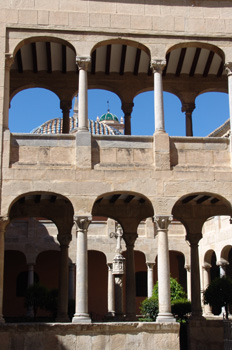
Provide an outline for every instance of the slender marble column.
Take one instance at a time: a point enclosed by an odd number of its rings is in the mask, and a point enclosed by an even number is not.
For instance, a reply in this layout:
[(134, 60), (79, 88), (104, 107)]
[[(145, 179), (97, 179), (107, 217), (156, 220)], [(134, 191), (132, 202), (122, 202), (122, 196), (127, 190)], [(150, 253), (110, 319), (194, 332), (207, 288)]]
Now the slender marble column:
[(60, 244), (60, 249), (61, 253), (60, 258), (60, 266), (59, 285), (58, 306), (57, 316), (56, 321), (61, 322), (69, 322), (68, 311), (68, 288), (69, 284), (68, 279), (68, 252), (69, 244), (72, 238), (70, 233), (66, 235), (64, 234), (58, 234), (58, 240)]
[[(220, 278), (225, 277), (226, 275), (226, 268), (228, 264), (229, 266), (229, 264), (226, 260), (222, 260), (217, 262), (217, 266), (219, 266)], [(224, 305), (221, 309), (221, 313), (220, 316), (224, 317), (226, 314), (226, 310)]]
[(186, 263), (185, 268), (187, 272), (187, 296), (188, 300), (192, 301), (191, 300), (191, 270), (190, 265), (187, 264)]
[(199, 234), (187, 234), (186, 239), (190, 244), (191, 252), (190, 250), (191, 258), (191, 298), (192, 312), (192, 316), (190, 317), (197, 319), (202, 319), (201, 297), (200, 282), (199, 256), (198, 247), (199, 240), (203, 237), (201, 233)]
[(174, 322), (176, 321), (171, 312), (170, 287), (170, 271), (169, 260), (168, 237), (168, 227), (172, 220), (172, 216), (158, 215), (154, 217), (154, 222), (155, 222), (158, 234), (158, 285), (159, 307), (159, 312), (156, 322)]
[(125, 124), (124, 130), (124, 134), (127, 135), (131, 135), (131, 115), (134, 105), (134, 103), (132, 102), (123, 102), (122, 105), (122, 109), (124, 113), (124, 126)]
[[(211, 278), (210, 275), (210, 270), (212, 266), (208, 263), (206, 263), (202, 266), (203, 270), (204, 286), (204, 290), (206, 290), (206, 289), (210, 283)], [(205, 304), (204, 307), (204, 316), (213, 316), (211, 306), (209, 304)]]
[(107, 317), (113, 317), (115, 314), (115, 293), (114, 288), (115, 290), (114, 283), (114, 277), (112, 273), (112, 267), (113, 269), (112, 263), (109, 263), (107, 264), (108, 268), (108, 312)]
[(75, 264), (71, 263), (69, 265), (69, 300), (74, 300), (75, 298), (75, 283), (74, 285), (75, 277)]
[(70, 129), (70, 125), (69, 116), (70, 110), (72, 107), (72, 101), (68, 101), (62, 100), (60, 102), (60, 107), (62, 111), (63, 115), (63, 122), (62, 133), (64, 134), (68, 134)]
[(185, 112), (186, 118), (186, 136), (193, 136), (192, 116), (193, 111), (195, 108), (195, 103), (184, 103), (182, 106), (182, 112)]
[(7, 226), (9, 222), (8, 217), (0, 217), (0, 324), (5, 322), (4, 318), (3, 317), (3, 299), (4, 281), (4, 247), (5, 239), (4, 241), (5, 231)]
[(77, 57), (76, 60), (79, 70), (79, 99), (78, 97), (79, 105), (79, 111), (78, 128), (78, 132), (88, 131), (88, 91), (87, 74), (88, 66), (90, 62), (91, 58), (89, 57)]
[(90, 323), (91, 321), (88, 312), (88, 270), (87, 247), (87, 231), (90, 223), (93, 217), (81, 216), (74, 216), (74, 222), (76, 226), (77, 240), (76, 268), (76, 308), (74, 316), (72, 320), (73, 323)]
[(147, 295), (149, 299), (152, 295), (152, 293), (154, 286), (153, 269), (153, 268), (155, 264), (153, 263), (147, 263)]
[(126, 244), (126, 249), (127, 247), (126, 254), (126, 319), (129, 320), (135, 320), (136, 318), (136, 291), (135, 276), (134, 255), (134, 244), (137, 237), (137, 234), (129, 233), (124, 232), (123, 237)]
[(164, 68), (166, 64), (166, 60), (152, 60), (151, 65), (152, 70), (153, 68), (154, 78), (154, 102), (155, 122), (155, 132), (165, 132), (164, 119), (163, 95), (163, 90), (162, 73)]

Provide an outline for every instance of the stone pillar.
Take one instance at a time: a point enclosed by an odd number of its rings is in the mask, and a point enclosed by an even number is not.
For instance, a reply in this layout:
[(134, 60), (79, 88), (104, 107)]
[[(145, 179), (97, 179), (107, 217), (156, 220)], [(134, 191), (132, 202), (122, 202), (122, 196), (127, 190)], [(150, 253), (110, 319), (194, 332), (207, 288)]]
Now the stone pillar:
[(76, 265), (76, 307), (74, 316), (72, 320), (73, 323), (90, 323), (91, 321), (90, 317), (88, 313), (88, 267), (87, 244), (87, 234), (88, 228), (93, 217), (83, 216), (74, 216), (74, 222), (76, 226), (77, 242)]
[(135, 276), (134, 255), (134, 244), (137, 237), (137, 232), (136, 234), (132, 233), (128, 233), (124, 232), (123, 237), (126, 244), (126, 249), (127, 247), (126, 254), (126, 319), (129, 320), (135, 320), (136, 318), (136, 287)]
[(124, 134), (127, 135), (131, 135), (131, 115), (134, 105), (134, 103), (132, 102), (123, 102), (121, 107), (124, 113)]
[(75, 298), (75, 282), (74, 284), (75, 280), (75, 264), (71, 263), (69, 265), (69, 300), (74, 300)]
[(152, 60), (151, 65), (152, 70), (153, 68), (154, 80), (154, 102), (155, 122), (155, 132), (165, 132), (164, 119), (163, 95), (163, 91), (162, 74), (164, 68), (166, 64), (166, 60)]
[(68, 101), (62, 100), (60, 102), (60, 107), (62, 111), (63, 117), (63, 122), (62, 133), (64, 134), (68, 134), (70, 130), (70, 120), (69, 116), (70, 110), (72, 107), (72, 101)]
[(147, 296), (149, 299), (152, 295), (152, 293), (154, 286), (153, 270), (153, 266), (156, 264), (152, 263), (147, 263)]
[(191, 270), (190, 265), (186, 264), (185, 267), (187, 274), (187, 296), (188, 300), (192, 301), (191, 300)]
[(0, 324), (5, 322), (4, 318), (3, 317), (3, 299), (4, 281), (4, 252), (5, 238), (4, 240), (5, 232), (6, 228), (9, 222), (8, 217), (2, 217), (4, 216), (0, 217)]
[(5, 63), (5, 79), (4, 86), (5, 90), (4, 99), (4, 109), (3, 116), (4, 114), (3, 127), (4, 129), (8, 129), (9, 128), (8, 123), (9, 125), (9, 119), (8, 121), (9, 115), (10, 97), (10, 70), (13, 63), (14, 62), (14, 58), (11, 54), (7, 54), (6, 56)]
[[(229, 262), (225, 260), (221, 260), (217, 262), (217, 266), (219, 266), (220, 278), (225, 277), (226, 275), (226, 268), (229, 263), (227, 263)], [(221, 309), (221, 312), (220, 316), (224, 317), (226, 314), (226, 310), (224, 305)]]
[[(204, 290), (206, 290), (206, 289), (210, 283), (211, 279), (210, 274), (210, 270), (212, 266), (208, 263), (206, 263), (202, 266), (203, 270), (203, 274), (204, 286)], [(210, 316), (214, 315), (212, 313), (211, 306), (209, 304), (205, 304), (204, 307), (204, 316)]]
[(156, 320), (158, 322), (174, 322), (176, 321), (171, 312), (170, 287), (170, 271), (169, 260), (168, 237), (168, 227), (172, 220), (172, 216), (158, 215), (154, 217), (154, 222), (155, 222), (158, 235), (158, 285), (159, 307), (159, 312), (158, 316)]
[(113, 269), (112, 263), (109, 263), (107, 264), (108, 268), (108, 310), (107, 317), (114, 317), (115, 313), (115, 300), (114, 281), (114, 277), (112, 273), (112, 267)]
[(78, 132), (89, 131), (88, 128), (88, 91), (87, 74), (88, 66), (92, 58), (88, 57), (77, 57), (76, 60), (78, 66), (79, 72), (79, 98), (78, 96), (79, 104), (79, 111), (78, 128)]
[(191, 296), (192, 314), (191, 318), (200, 319), (202, 319), (201, 297), (200, 282), (199, 256), (198, 247), (199, 240), (203, 237), (201, 233), (199, 234), (187, 234), (186, 239), (190, 243), (191, 267)]
[(182, 112), (185, 112), (186, 118), (186, 136), (193, 136), (192, 116), (193, 111), (195, 108), (195, 103), (184, 103), (182, 106)]
[(57, 238), (60, 244), (60, 264), (59, 285), (58, 306), (56, 322), (68, 322), (70, 321), (68, 315), (68, 289), (69, 285), (68, 276), (68, 252), (69, 244), (72, 238), (70, 233), (66, 235), (64, 234), (58, 234)]
[[(28, 264), (28, 281), (27, 286), (29, 287), (33, 285), (34, 283), (34, 264)], [(32, 318), (34, 317), (34, 311), (32, 306), (29, 306), (27, 309), (27, 317)]]

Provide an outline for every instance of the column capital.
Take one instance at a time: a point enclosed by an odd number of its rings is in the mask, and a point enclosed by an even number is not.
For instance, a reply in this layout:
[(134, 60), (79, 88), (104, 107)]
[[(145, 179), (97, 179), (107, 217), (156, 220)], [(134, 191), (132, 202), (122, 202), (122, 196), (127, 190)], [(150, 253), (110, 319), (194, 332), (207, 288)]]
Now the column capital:
[(90, 224), (92, 220), (92, 216), (78, 216), (74, 215), (74, 224), (76, 225), (76, 229), (77, 231), (81, 231), (85, 233), (86, 233)]
[(62, 110), (66, 110), (69, 111), (72, 107), (72, 101), (70, 100), (60, 100), (60, 107)]
[(113, 263), (111, 262), (112, 263), (107, 263), (108, 270), (111, 271), (112, 271), (113, 267)]
[(132, 102), (122, 102), (121, 108), (125, 115), (131, 115), (134, 105), (134, 103)]
[(217, 267), (218, 266), (221, 267), (225, 267), (230, 264), (228, 263), (230, 262), (226, 261), (228, 260), (222, 259), (216, 262)]
[(190, 272), (191, 271), (191, 267), (190, 264), (185, 264), (184, 267), (186, 270), (186, 271)]
[(168, 229), (169, 224), (172, 222), (173, 218), (173, 216), (171, 215), (155, 215), (154, 218), (154, 222), (156, 226), (158, 232), (159, 231), (167, 231)]
[(192, 113), (196, 106), (195, 107), (195, 103), (183, 103), (182, 106), (182, 112), (188, 113)]
[(153, 268), (155, 264), (155, 263), (146, 262), (147, 268), (149, 270), (153, 270)]
[(227, 76), (231, 76), (232, 74), (232, 62), (226, 62), (224, 66), (227, 74)]
[(14, 58), (12, 54), (5, 54), (5, 67), (10, 70), (11, 67), (14, 62)]
[(83, 70), (87, 71), (89, 65), (91, 61), (91, 57), (89, 56), (77, 56), (76, 58), (76, 62), (78, 66), (79, 71), (80, 70)]
[(190, 244), (191, 246), (196, 245), (198, 246), (198, 244), (200, 240), (202, 237), (202, 233), (198, 233), (194, 234), (188, 234), (186, 235), (186, 239)]
[(126, 244), (127, 249), (128, 247), (132, 247), (133, 249), (136, 240), (138, 236), (138, 234), (136, 233), (125, 233), (124, 231), (123, 236), (123, 238)]
[(212, 265), (208, 263), (203, 263), (205, 264), (201, 267), (206, 271), (209, 272), (209, 271), (212, 267)]
[(153, 71), (153, 73), (158, 72), (158, 73), (162, 73), (162, 72), (166, 65), (166, 60), (164, 59), (152, 59), (151, 62), (151, 68)]
[(0, 216), (0, 231), (5, 231), (6, 228), (10, 221), (8, 216)]
[(64, 246), (68, 247), (70, 243), (70, 242), (72, 239), (72, 235), (70, 234), (58, 234), (57, 238), (61, 246)]

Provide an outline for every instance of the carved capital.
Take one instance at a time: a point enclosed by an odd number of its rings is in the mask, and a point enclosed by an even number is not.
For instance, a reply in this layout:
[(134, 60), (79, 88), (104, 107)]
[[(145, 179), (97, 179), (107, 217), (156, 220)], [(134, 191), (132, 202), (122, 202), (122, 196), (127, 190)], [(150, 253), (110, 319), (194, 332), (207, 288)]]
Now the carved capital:
[(224, 66), (227, 74), (227, 76), (231, 76), (232, 74), (232, 62), (226, 62)]
[(76, 62), (78, 66), (79, 71), (80, 70), (84, 70), (87, 71), (88, 69), (88, 67), (91, 61), (91, 57), (90, 56), (82, 57), (78, 57), (78, 55), (76, 58)]
[(68, 247), (70, 242), (72, 239), (72, 235), (70, 234), (58, 234), (57, 238), (61, 246), (66, 246)]
[(127, 116), (131, 115), (134, 105), (134, 103), (132, 102), (123, 102), (121, 107), (123, 112), (124, 112), (124, 115)]
[(61, 100), (60, 103), (60, 107), (62, 111), (69, 111), (72, 107), (72, 101), (70, 100)]
[(5, 57), (5, 66), (9, 71), (11, 67), (14, 62), (14, 58), (12, 54), (6, 54)]
[(209, 272), (212, 266), (211, 264), (207, 263), (205, 263), (202, 267), (205, 271)]
[(5, 232), (6, 228), (10, 221), (8, 216), (0, 216), (0, 232)]
[(195, 108), (195, 103), (183, 103), (182, 106), (182, 112), (189, 113), (193, 114), (192, 113)]
[(153, 268), (155, 264), (156, 263), (148, 263), (147, 261), (146, 266), (147, 264), (147, 270), (152, 270), (153, 272)]
[(166, 60), (162, 60), (152, 59), (151, 62), (151, 68), (153, 71), (153, 73), (158, 72), (158, 73), (162, 73), (162, 72), (166, 65)]
[(194, 234), (188, 234), (186, 235), (186, 239), (190, 244), (190, 246), (198, 245), (199, 242), (202, 237), (202, 234), (201, 233), (197, 234), (198, 233)]
[(157, 231), (167, 231), (168, 229), (169, 224), (172, 222), (173, 218), (173, 216), (171, 215), (155, 215), (154, 218), (154, 222), (156, 226)]
[(76, 229), (77, 233), (79, 231), (86, 233), (91, 222), (92, 218), (92, 216), (74, 216), (74, 224), (76, 225)]
[(191, 270), (191, 268), (189, 264), (185, 264), (184, 269), (185, 267), (186, 271), (190, 272)]
[(136, 233), (124, 233), (123, 236), (123, 238), (126, 244), (127, 249), (128, 247), (132, 247), (133, 249), (136, 240), (138, 236), (138, 234)]
[(216, 262), (217, 267), (218, 266), (224, 268), (228, 265), (229, 265), (229, 262), (227, 260), (223, 259), (222, 259)]

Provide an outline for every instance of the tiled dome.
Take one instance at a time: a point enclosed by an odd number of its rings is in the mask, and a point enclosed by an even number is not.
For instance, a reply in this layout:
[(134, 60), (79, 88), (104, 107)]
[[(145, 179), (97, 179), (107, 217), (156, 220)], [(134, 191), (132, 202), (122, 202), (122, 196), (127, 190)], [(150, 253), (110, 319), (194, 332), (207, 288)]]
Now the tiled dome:
[(103, 114), (100, 118), (100, 122), (105, 121), (115, 121), (119, 123), (119, 121), (116, 115), (112, 114), (111, 112), (107, 111), (107, 113)]

